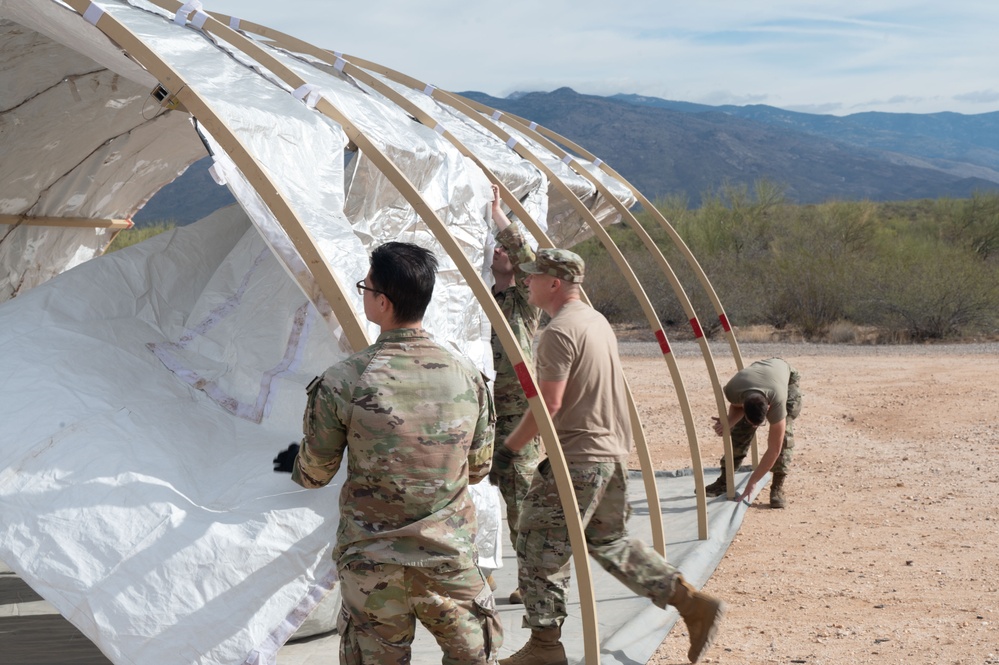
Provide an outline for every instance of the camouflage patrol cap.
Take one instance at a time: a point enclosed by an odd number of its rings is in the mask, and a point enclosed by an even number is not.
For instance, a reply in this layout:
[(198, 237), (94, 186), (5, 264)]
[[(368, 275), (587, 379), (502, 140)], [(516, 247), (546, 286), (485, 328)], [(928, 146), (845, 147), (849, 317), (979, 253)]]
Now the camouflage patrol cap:
[(569, 250), (545, 248), (537, 251), (535, 262), (521, 264), (520, 268), (527, 274), (546, 274), (573, 283), (582, 283), (585, 271), (585, 264), (582, 258)]

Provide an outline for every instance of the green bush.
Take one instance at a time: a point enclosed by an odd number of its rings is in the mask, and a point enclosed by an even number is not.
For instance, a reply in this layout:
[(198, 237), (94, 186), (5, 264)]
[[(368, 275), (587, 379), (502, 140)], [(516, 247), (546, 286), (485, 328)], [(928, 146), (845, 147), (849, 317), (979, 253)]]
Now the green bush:
[[(787, 203), (780, 187), (764, 181), (752, 189), (725, 186), (716, 194), (705, 194), (701, 209), (688, 210), (679, 198), (656, 202), (703, 269), (732, 324), (738, 326), (766, 325), (795, 332), (810, 340), (860, 339), (855, 330), (879, 330), (884, 340), (934, 340), (999, 333), (999, 194), (981, 194), (966, 200), (948, 199), (882, 203), (868, 201), (797, 205)], [(643, 323), (645, 316), (604, 248), (592, 239), (576, 247), (588, 262), (586, 289), (595, 306), (617, 323)], [(610, 232), (635, 271), (664, 327), (689, 330), (688, 314), (660, 268), (630, 229), (621, 227)], [(648, 213), (639, 213), (638, 220), (660, 247), (709, 337), (721, 327), (708, 294), (671, 238)]]
[(111, 252), (136, 244), (166, 231), (171, 230), (176, 226), (171, 222), (164, 222), (151, 225), (124, 230), (118, 233), (110, 244), (105, 253)]
[(858, 317), (895, 334), (902, 333), (913, 341), (941, 340), (995, 329), (999, 292), (996, 282), (996, 269), (985, 264), (975, 252), (965, 248), (942, 246), (938, 243), (911, 239), (884, 247), (879, 263), (870, 265), (862, 283), (865, 288), (859, 302)]

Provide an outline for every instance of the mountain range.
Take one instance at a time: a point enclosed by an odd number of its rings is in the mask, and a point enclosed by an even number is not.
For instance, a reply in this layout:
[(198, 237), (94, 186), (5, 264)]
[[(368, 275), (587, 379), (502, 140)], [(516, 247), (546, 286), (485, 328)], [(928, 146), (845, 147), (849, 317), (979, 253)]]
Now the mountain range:
[[(751, 186), (763, 179), (782, 187), (788, 201), (814, 204), (830, 200), (905, 200), (942, 197), (965, 198), (977, 192), (999, 190), (999, 112), (971, 115), (953, 113), (903, 114), (874, 112), (840, 116), (799, 113), (764, 105), (712, 106), (627, 94), (605, 97), (580, 94), (567, 87), (548, 92), (518, 93), (499, 99), (477, 92), (460, 93), (465, 97), (538, 123), (579, 144), (608, 163), (649, 198), (680, 197), (696, 208), (705, 195), (716, 195), (724, 185)], [(233, 201), (226, 188), (217, 186), (207, 173), (210, 159), (201, 160), (151, 199), (134, 218), (140, 226), (163, 220), (185, 225)]]

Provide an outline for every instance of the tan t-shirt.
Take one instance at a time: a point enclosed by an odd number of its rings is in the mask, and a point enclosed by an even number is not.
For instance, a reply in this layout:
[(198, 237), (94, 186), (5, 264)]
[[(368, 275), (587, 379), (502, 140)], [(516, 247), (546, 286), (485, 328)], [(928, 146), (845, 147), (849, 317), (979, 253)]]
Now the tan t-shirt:
[(627, 457), (631, 448), (632, 434), (625, 383), (618, 352), (617, 340), (608, 322), (600, 313), (580, 301), (569, 301), (557, 314), (539, 336), (536, 358), (538, 379), (544, 381), (568, 381), (561, 406), (553, 419), (566, 458), (572, 460), (618, 460)]
[(724, 394), (730, 403), (740, 405), (744, 404), (746, 392), (754, 391), (763, 393), (770, 406), (766, 418), (771, 425), (785, 419), (787, 415), (788, 386), (792, 370), (787, 362), (779, 358), (771, 358), (766, 360), (757, 361), (735, 374), (724, 388)]

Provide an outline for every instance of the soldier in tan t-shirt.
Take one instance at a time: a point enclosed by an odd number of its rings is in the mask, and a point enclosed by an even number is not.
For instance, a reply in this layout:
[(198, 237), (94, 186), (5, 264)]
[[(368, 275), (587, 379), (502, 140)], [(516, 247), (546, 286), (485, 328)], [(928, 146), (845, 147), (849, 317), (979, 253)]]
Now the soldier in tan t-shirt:
[[(539, 249), (536, 260), (521, 267), (528, 274), (529, 301), (553, 317), (539, 336), (536, 358), (539, 390), (552, 417), (568, 467), (583, 524), (589, 553), (608, 571), (634, 592), (648, 597), (659, 607), (675, 606), (686, 623), (691, 641), (688, 657), (694, 663), (709, 646), (723, 612), (723, 603), (690, 587), (676, 568), (643, 542), (629, 537), (626, 526), (628, 510), (626, 462), (632, 439), (627, 392), (614, 333), (604, 317), (579, 299), (585, 264), (579, 256), (566, 250)], [(550, 463), (547, 459), (538, 466), (522, 507), (517, 545), (518, 570), (531, 638), (519, 652), (499, 662), (503, 665), (549, 665), (567, 662), (560, 635), (566, 615), (571, 553), (568, 530)], [(503, 443), (498, 441), (493, 465), (512, 464), (520, 450), (538, 433), (538, 425), (529, 410)]]
[[(748, 451), (757, 428), (768, 422), (767, 449), (737, 500), (742, 501), (753, 495), (756, 485), (769, 470), (773, 472), (770, 497), (770, 507), (780, 510), (786, 506), (784, 483), (791, 464), (794, 446), (794, 423), (801, 410), (802, 400), (798, 372), (780, 357), (755, 362), (736, 373), (724, 388), (724, 394), (730, 405), (727, 416), (732, 441), (734, 467), (738, 468)], [(719, 462), (723, 470), (720, 478), (705, 488), (708, 496), (719, 496), (727, 492), (724, 456)], [(722, 437), (723, 427), (718, 417), (713, 417), (715, 433)]]

